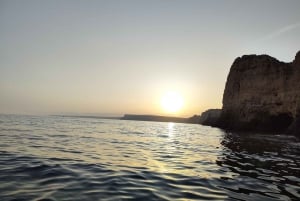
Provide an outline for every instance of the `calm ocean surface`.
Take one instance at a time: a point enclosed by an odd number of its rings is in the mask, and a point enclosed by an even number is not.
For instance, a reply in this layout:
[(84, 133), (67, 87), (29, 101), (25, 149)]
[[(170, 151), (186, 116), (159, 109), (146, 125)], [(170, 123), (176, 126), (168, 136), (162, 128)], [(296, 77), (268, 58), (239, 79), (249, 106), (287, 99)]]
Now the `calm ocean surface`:
[(167, 123), (129, 121), (85, 118), (0, 115), (0, 201), (21, 200), (45, 201), (56, 200), (226, 200), (300, 200), (300, 142), (295, 137), (278, 135), (274, 136), (260, 135), (241, 135), (225, 132), (219, 129), (199, 125)]

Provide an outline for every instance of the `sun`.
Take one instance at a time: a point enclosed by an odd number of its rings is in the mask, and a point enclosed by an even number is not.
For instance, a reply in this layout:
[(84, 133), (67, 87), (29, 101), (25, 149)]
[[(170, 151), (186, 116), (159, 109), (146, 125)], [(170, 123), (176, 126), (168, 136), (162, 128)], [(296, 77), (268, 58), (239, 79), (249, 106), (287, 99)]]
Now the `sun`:
[(178, 93), (176, 92), (170, 91), (163, 95), (163, 97), (161, 99), (161, 104), (162, 108), (165, 112), (172, 113), (176, 113), (180, 111), (182, 109), (183, 105), (183, 100), (182, 96)]

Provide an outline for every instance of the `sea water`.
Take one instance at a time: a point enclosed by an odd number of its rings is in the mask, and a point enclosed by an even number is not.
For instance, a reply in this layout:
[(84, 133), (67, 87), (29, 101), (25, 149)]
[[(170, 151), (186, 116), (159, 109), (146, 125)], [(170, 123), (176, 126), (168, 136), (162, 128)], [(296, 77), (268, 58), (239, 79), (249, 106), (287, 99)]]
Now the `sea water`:
[(100, 119), (94, 118), (63, 117), (55, 116), (32, 116), (0, 115), (0, 200), (4, 201), (17, 200), (47, 201), (54, 200), (203, 200), (300, 200), (300, 143), (298, 139), (291, 136), (229, 133), (217, 128), (192, 124), (167, 123)]

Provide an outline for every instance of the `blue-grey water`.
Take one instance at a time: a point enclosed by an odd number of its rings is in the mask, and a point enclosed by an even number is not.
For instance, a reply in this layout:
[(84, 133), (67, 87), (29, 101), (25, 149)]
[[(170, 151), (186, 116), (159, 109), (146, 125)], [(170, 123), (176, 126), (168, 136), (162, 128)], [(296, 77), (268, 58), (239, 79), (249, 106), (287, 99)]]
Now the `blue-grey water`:
[(43, 201), (58, 200), (188, 200), (300, 200), (300, 141), (292, 136), (276, 135), (242, 134), (227, 133), (219, 129), (205, 126), (188, 124), (110, 120), (87, 118), (80, 118), (49, 116), (30, 116), (0, 115), (0, 201), (21, 200)]

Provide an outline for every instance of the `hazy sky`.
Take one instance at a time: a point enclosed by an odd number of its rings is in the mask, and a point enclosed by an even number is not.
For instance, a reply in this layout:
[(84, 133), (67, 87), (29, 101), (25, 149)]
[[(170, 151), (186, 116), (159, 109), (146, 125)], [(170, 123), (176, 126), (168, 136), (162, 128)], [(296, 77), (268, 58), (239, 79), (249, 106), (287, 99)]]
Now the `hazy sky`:
[(176, 91), (184, 97), (184, 108), (176, 116), (188, 116), (199, 113), (210, 108), (221, 108), (223, 91), (228, 72), (234, 59), (244, 54), (268, 54), (284, 61), (291, 62), (300, 47), (300, 0), (272, 0), (245, 1), (239, 0), (194, 0), (156, 0), (84, 1), (68, 0), (62, 1), (0, 0), (0, 113), (43, 114), (68, 113), (83, 113), (120, 114), (127, 113), (150, 114), (165, 114), (160, 105), (161, 98), (168, 90)]

